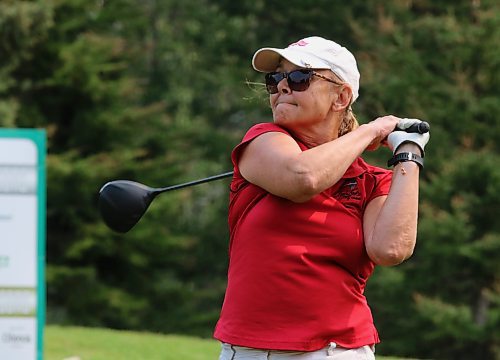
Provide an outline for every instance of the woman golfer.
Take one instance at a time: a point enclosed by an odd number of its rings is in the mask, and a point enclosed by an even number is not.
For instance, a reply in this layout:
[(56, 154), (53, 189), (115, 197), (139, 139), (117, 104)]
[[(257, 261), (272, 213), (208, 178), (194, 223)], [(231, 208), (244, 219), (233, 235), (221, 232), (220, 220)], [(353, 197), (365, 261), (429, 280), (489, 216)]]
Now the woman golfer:
[[(252, 63), (256, 71), (263, 72), (273, 114), (273, 122), (254, 125), (233, 152), (234, 175), (231, 187), (229, 215), (230, 235), (228, 282), (223, 306), (214, 336), (223, 343), (220, 360), (239, 359), (374, 359), (374, 345), (380, 341), (364, 293), (366, 283), (376, 265), (389, 266), (399, 264), (411, 256), (416, 242), (419, 179), (424, 149), (430, 135), (393, 131), (397, 128), (404, 129), (421, 121), (390, 116), (383, 116), (359, 127), (350, 105), (358, 98), (359, 74), (355, 58), (345, 47), (320, 37), (308, 37), (283, 48), (262, 48), (255, 53)], [(388, 145), (395, 155), (389, 160), (392, 171), (369, 165), (359, 156), (367, 149), (373, 150), (382, 145)]]

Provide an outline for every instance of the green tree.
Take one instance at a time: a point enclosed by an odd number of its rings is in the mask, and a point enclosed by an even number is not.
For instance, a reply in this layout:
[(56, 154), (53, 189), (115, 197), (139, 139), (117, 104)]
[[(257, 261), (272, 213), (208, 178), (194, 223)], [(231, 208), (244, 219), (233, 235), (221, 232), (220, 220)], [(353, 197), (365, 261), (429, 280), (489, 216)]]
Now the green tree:
[(500, 110), (498, 80), (499, 51), (493, 50), (499, 27), (498, 6), (492, 2), (474, 3), (460, 2), (455, 4), (437, 3), (399, 5), (395, 3), (376, 7), (377, 19), (372, 23), (359, 23), (354, 27), (363, 44), (361, 58), (370, 59), (362, 64), (367, 88), (361, 105), (371, 119), (377, 114), (391, 112), (428, 120), (432, 124), (431, 141), (427, 150), (427, 165), (423, 174), (421, 219), (419, 229), (419, 239), (414, 257), (405, 264), (393, 269), (379, 269), (368, 290), (383, 340), (380, 350), (386, 353), (436, 358), (497, 358), (499, 341), (498, 306), (499, 291), (496, 259), (499, 255), (498, 228), (493, 218), (498, 212), (498, 197), (495, 192), (498, 185), (498, 175), (494, 165), (498, 160), (497, 134), (500, 123), (494, 112)]

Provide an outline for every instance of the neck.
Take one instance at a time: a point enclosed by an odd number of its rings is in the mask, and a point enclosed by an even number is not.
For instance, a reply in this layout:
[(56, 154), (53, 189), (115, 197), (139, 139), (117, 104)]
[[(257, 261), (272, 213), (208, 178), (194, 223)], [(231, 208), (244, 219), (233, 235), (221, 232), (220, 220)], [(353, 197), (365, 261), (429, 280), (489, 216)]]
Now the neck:
[(329, 116), (324, 120), (320, 122), (311, 125), (307, 127), (302, 126), (294, 129), (288, 129), (295, 137), (310, 148), (326, 143), (338, 138), (338, 133), (341, 120), (338, 116)]

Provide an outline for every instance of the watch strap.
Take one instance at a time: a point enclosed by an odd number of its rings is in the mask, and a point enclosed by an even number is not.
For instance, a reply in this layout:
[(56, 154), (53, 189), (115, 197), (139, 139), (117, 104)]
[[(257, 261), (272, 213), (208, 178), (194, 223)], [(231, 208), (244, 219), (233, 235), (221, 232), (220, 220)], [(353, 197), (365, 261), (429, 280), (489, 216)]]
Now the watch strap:
[(415, 154), (411, 152), (402, 152), (397, 154), (396, 154), (391, 158), (388, 160), (387, 165), (390, 166), (394, 166), (397, 164), (401, 162), (412, 161), (418, 164), (420, 168), (424, 168), (424, 159), (416, 154)]

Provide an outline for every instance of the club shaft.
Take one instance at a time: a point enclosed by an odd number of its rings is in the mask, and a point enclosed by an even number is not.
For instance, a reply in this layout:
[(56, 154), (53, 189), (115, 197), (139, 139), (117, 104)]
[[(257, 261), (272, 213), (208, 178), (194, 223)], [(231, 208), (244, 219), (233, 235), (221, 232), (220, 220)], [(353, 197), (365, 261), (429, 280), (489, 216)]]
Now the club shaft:
[(155, 189), (155, 193), (160, 193), (179, 189), (183, 188), (197, 185), (208, 182), (230, 177), (233, 175), (233, 171), (232, 171), (220, 174), (197, 180), (192, 181), (167, 187)]

